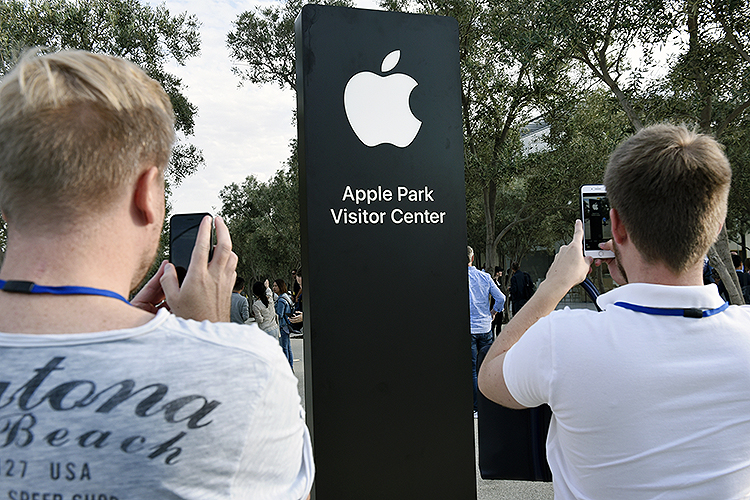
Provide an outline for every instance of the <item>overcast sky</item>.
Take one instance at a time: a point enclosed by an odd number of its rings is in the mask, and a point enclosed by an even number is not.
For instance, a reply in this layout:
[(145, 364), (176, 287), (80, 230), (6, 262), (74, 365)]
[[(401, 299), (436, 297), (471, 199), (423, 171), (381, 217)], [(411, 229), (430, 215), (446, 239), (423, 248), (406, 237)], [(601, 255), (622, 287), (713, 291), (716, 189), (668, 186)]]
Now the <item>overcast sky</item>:
[[(289, 142), (296, 134), (296, 127), (292, 123), (292, 112), (296, 104), (294, 93), (274, 85), (259, 87), (247, 83), (238, 88), (239, 80), (231, 71), (231, 63), (225, 41), (227, 33), (233, 28), (232, 23), (241, 13), (263, 4), (267, 5), (279, 2), (252, 0), (168, 0), (164, 2), (172, 15), (184, 12), (196, 15), (201, 23), (201, 56), (187, 60), (186, 66), (170, 65), (167, 69), (182, 79), (187, 88), (184, 94), (199, 109), (195, 122), (195, 135), (187, 139), (202, 150), (205, 158), (205, 166), (175, 189), (172, 197), (173, 213), (206, 212), (215, 214), (222, 208), (218, 195), (221, 188), (234, 182), (240, 185), (248, 175), (253, 175), (262, 181), (269, 180), (289, 156)], [(359, 6), (374, 8), (377, 2), (369, 0), (357, 2)], [(162, 1), (148, 0), (151, 5), (160, 5)]]

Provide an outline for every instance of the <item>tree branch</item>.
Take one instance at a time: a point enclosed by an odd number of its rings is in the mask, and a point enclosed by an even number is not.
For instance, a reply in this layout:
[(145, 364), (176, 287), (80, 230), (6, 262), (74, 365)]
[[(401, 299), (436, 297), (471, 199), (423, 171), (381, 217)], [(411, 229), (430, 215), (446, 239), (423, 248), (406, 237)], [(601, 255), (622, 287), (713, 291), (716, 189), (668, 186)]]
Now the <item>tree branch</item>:
[(527, 202), (516, 214), (515, 219), (506, 226), (495, 238), (493, 242), (493, 248), (497, 248), (503, 237), (514, 227), (522, 223), (548, 212), (558, 211), (566, 209), (570, 209), (569, 205), (564, 205), (548, 207), (532, 212), (531, 214), (522, 218), (518, 218), (529, 205)]
[(724, 30), (725, 38), (730, 45), (735, 48), (745, 62), (750, 63), (750, 53), (748, 53), (736, 37), (732, 28), (724, 16), (719, 13), (715, 6), (712, 9), (717, 20)]
[(735, 109), (721, 124), (715, 131), (715, 135), (718, 139), (724, 131), (729, 125), (729, 124), (747, 110), (750, 105), (750, 100), (747, 100)]

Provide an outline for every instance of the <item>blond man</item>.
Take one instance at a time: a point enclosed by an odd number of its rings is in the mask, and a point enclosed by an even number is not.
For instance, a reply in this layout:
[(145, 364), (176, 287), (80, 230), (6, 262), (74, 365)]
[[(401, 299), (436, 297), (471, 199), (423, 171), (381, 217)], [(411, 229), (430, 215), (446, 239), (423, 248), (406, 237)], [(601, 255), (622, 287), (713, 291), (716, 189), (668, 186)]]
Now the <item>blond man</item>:
[(261, 331), (218, 322), (228, 321), (237, 260), (224, 222), (216, 218), (217, 247), (209, 263), (211, 220), (207, 217), (201, 224), (191, 266), (181, 288), (173, 265), (163, 263), (155, 277), (129, 302), (126, 297), (137, 286), (154, 259), (164, 216), (164, 174), (174, 137), (172, 106), (163, 89), (136, 66), (119, 58), (67, 50), (41, 57), (26, 55), (0, 85), (0, 207), (7, 222), (7, 247), (0, 275), (0, 443), (4, 461), (14, 464), (12, 474), (3, 472), (2, 495), (11, 498), (83, 498), (82, 492), (107, 499), (304, 498), (309, 494), (313, 471), (310, 444), (293, 378), (277, 344)]
[(641, 130), (618, 147), (611, 157), (604, 178), (610, 201), (613, 238), (602, 247), (613, 250), (617, 257), (608, 261), (611, 276), (622, 286), (598, 297), (603, 311), (567, 310), (551, 312), (570, 288), (585, 278), (592, 260), (582, 253), (583, 227), (577, 220), (572, 243), (562, 248), (535, 295), (511, 321), (491, 348), (479, 374), (479, 387), (490, 399), (512, 408), (533, 407), (547, 402), (554, 412), (546, 447), (557, 499), (622, 499), (747, 498), (750, 494), (750, 306), (726, 306), (714, 285), (702, 286), (703, 256), (716, 238), (725, 218), (731, 171), (721, 147), (712, 138), (672, 125), (659, 125)]

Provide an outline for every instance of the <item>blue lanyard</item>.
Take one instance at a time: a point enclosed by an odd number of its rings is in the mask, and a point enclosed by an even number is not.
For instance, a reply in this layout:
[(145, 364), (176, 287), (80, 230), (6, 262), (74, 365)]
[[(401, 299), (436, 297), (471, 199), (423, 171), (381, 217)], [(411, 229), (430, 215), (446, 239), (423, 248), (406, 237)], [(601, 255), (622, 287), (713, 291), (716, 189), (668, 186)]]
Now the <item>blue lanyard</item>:
[(120, 300), (130, 305), (129, 301), (118, 293), (112, 291), (88, 287), (76, 286), (41, 286), (32, 282), (24, 281), (10, 281), (0, 280), (0, 289), (6, 292), (16, 293), (33, 294), (73, 295), (95, 295), (113, 298)]
[(615, 302), (614, 305), (638, 312), (648, 314), (664, 316), (678, 316), (694, 318), (702, 318), (709, 317), (722, 312), (728, 308), (729, 304), (726, 302), (718, 308), (705, 310), (696, 308), (656, 308), (641, 306), (625, 302)]

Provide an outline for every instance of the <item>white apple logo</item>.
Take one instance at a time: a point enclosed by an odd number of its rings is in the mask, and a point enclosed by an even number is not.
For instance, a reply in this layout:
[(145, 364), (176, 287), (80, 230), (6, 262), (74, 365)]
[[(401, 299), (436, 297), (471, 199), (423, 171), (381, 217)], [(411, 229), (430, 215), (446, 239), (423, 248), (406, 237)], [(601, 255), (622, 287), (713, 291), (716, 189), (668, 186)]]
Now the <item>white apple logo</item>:
[[(414, 140), (422, 124), (412, 113), (409, 103), (410, 93), (419, 84), (411, 77), (402, 73), (381, 77), (371, 72), (364, 71), (354, 75), (347, 83), (344, 93), (344, 105), (346, 114), (350, 124), (357, 137), (368, 147), (373, 147), (386, 142), (404, 149)], [(400, 60), (400, 50), (395, 50), (384, 58), (381, 67), (381, 72), (386, 73), (392, 70)]]

